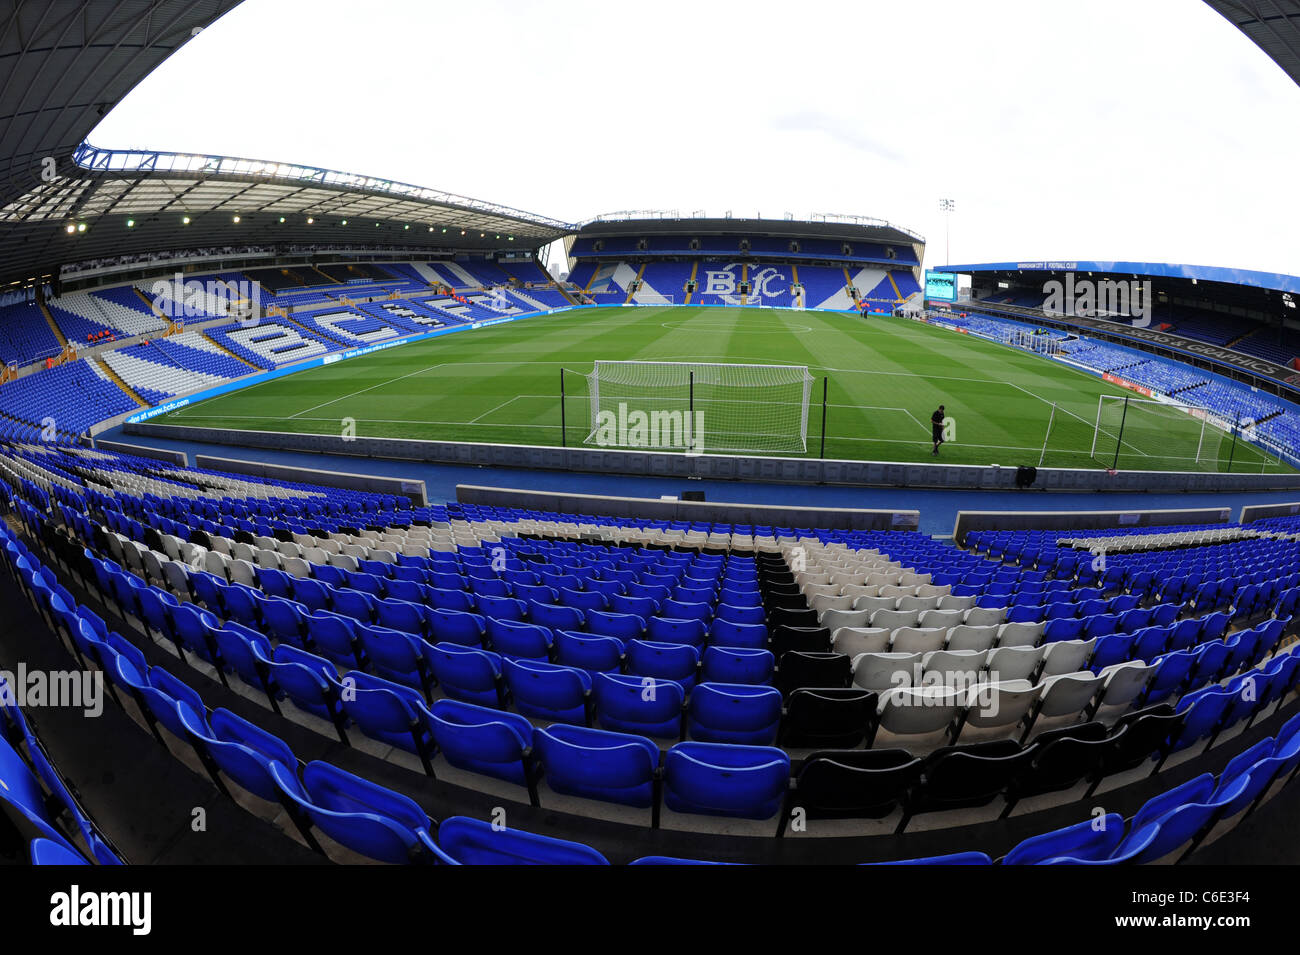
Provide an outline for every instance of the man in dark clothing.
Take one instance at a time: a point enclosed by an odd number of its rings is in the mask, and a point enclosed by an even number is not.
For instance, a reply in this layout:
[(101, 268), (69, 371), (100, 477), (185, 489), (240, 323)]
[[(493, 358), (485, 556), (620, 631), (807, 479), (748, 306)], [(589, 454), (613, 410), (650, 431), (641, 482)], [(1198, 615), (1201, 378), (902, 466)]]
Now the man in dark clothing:
[(945, 408), (941, 404), (936, 411), (931, 415), (933, 450), (933, 455), (937, 456), (939, 453), (939, 445), (944, 442), (943, 434), (945, 415)]

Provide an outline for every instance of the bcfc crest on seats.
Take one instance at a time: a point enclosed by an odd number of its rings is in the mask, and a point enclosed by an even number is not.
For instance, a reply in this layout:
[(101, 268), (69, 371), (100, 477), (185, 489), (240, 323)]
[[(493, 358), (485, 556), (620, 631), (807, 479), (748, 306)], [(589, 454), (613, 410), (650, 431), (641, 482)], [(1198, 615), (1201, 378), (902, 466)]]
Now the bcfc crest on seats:
[[(701, 293), (705, 295), (716, 295), (729, 305), (741, 305), (742, 266), (738, 263), (732, 263), (721, 269), (707, 269)], [(768, 298), (774, 298), (789, 294), (790, 280), (781, 270), (768, 266), (759, 269), (751, 270), (745, 278), (749, 286), (746, 304), (759, 304)]]

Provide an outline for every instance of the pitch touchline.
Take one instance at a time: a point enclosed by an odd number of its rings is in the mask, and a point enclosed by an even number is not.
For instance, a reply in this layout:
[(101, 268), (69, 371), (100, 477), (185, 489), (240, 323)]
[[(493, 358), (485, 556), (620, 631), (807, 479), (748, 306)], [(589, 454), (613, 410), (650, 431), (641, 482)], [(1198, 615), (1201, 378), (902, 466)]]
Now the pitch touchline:
[[(467, 426), (470, 422), (459, 420), (454, 421), (419, 419), (378, 419), (363, 418), (355, 420), (358, 424), (379, 423), (422, 425)], [(899, 439), (832, 435), (827, 438), (832, 441), (849, 441), (865, 443), (890, 443), (916, 445), (923, 445), (927, 442), (910, 439)], [(556, 424), (532, 423), (501, 423), (479, 422), (474, 426), (538, 430), (559, 430), (560, 426)], [(190, 417), (218, 420), (288, 420), (277, 416), (246, 415), (242, 416), (224, 415), (196, 416)], [(1032, 451), (1034, 447), (976, 444), (962, 444), (961, 447), (998, 449), (1005, 450)], [(300, 421), (337, 421), (332, 417), (299, 417)]]
[[(828, 435), (829, 442), (885, 443), (923, 446), (929, 442), (911, 439)], [(465, 426), (469, 423), (462, 420), (449, 421), (402, 418), (404, 419), (356, 419), (358, 423), (382, 423), (426, 425)], [(474, 426), (539, 430), (561, 430), (558, 424), (529, 423), (499, 423), (479, 422)], [(946, 442), (954, 447), (1022, 451), (1029, 452), (1039, 450), (1038, 446), (996, 445), (969, 443)], [(192, 415), (196, 418), (211, 418), (216, 420), (288, 420), (277, 416)], [(332, 417), (297, 418), (298, 421), (337, 421)], [(1165, 459), (1195, 461), (1195, 457), (1166, 455)], [(1087, 456), (1087, 452), (1080, 450), (1068, 450), (1055, 453)], [(550, 397), (546, 396), (519, 396), (524, 397)], [(899, 410), (895, 409), (875, 409), (880, 410)], [(725, 434), (732, 432), (719, 432)]]

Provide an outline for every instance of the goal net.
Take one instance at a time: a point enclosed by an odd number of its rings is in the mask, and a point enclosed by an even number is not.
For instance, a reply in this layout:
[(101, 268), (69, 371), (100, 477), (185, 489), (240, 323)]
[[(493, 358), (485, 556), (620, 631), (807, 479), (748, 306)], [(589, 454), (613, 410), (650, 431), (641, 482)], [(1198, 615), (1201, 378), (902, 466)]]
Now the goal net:
[(805, 453), (809, 402), (813, 379), (806, 366), (635, 361), (597, 361), (587, 379), (590, 405), (590, 432), (584, 442), (589, 445), (748, 453)]
[(1050, 356), (1060, 354), (1060, 341), (1049, 333), (1037, 333), (1029, 331), (1016, 330), (1008, 333), (1003, 342), (1040, 355)]
[(650, 306), (670, 306), (675, 304), (674, 296), (665, 294), (644, 287), (634, 292), (631, 297), (631, 304)]
[(1093, 434), (1092, 457), (1105, 467), (1119, 467), (1121, 463), (1128, 468), (1138, 470), (1153, 468), (1165, 469), (1171, 465), (1180, 470), (1218, 471), (1232, 441), (1233, 422), (1200, 408), (1185, 404), (1123, 396), (1101, 395), (1099, 401)]

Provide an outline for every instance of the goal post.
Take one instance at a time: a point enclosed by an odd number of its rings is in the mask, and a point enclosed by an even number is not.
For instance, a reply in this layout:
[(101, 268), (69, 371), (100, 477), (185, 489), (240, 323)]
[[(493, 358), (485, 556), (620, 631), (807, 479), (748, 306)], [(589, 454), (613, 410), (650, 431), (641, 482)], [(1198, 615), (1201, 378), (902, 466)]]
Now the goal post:
[(1091, 457), (1105, 468), (1118, 468), (1121, 457), (1134, 469), (1143, 469), (1143, 458), (1152, 459), (1151, 463), (1174, 464), (1176, 469), (1198, 471), (1219, 470), (1225, 453), (1230, 453), (1235, 430), (1233, 422), (1194, 405), (1130, 396), (1100, 395), (1093, 431)]
[(591, 425), (584, 444), (606, 447), (745, 453), (806, 453), (809, 403), (813, 379), (806, 366), (598, 360), (587, 378)]
[(1008, 331), (1002, 340), (1004, 344), (1008, 344), (1039, 355), (1051, 357), (1060, 353), (1061, 349), (1059, 340), (1050, 333), (1022, 330), (1017, 330)]
[(644, 306), (672, 306), (676, 304), (674, 296), (647, 289), (643, 287), (633, 292), (628, 304)]

